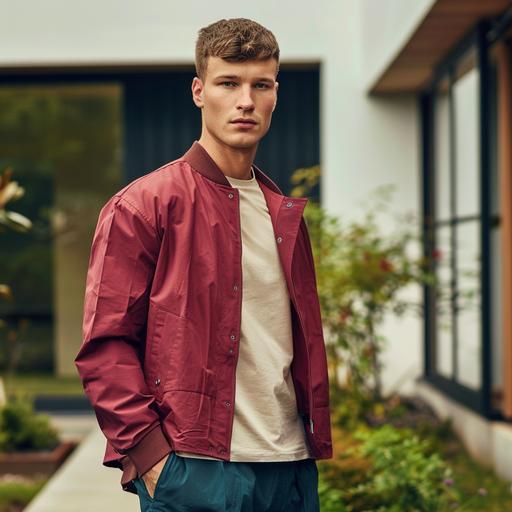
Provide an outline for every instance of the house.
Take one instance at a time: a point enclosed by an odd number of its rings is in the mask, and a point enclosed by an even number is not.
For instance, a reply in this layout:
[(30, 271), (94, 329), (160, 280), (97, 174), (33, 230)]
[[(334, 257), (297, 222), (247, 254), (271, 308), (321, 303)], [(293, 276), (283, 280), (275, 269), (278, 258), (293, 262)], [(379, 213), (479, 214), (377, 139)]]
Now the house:
[(124, 184), (181, 155), (199, 135), (200, 116), (191, 99), (190, 85), (194, 72), (194, 44), (199, 28), (221, 18), (248, 17), (272, 29), (281, 46), (280, 88), (272, 128), (260, 146), (256, 162), (288, 193), (289, 178), (294, 169), (321, 163), (322, 180), (315, 192), (327, 210), (346, 219), (361, 215), (361, 201), (380, 184), (394, 183), (397, 189), (396, 211), (415, 213), (423, 219), (424, 251), (441, 255), (437, 269), (449, 292), (441, 301), (428, 289), (410, 294), (425, 303), (425, 318), (387, 319), (385, 328), (390, 344), (384, 356), (384, 388), (422, 394), (442, 416), (448, 415), (473, 455), (494, 466), (500, 475), (512, 479), (512, 319), (508, 312), (512, 302), (512, 185), (511, 124), (512, 8), (509, 0), (328, 0), (243, 3), (226, 0), (192, 3), (156, 0), (148, 4), (110, 0), (73, 4), (59, 0), (30, 5), (12, 3), (5, 7), (0, 42), (0, 167), (12, 165), (15, 178), (28, 190), (18, 207), (32, 219), (51, 214), (52, 236), (43, 228), (26, 239), (2, 238), (0, 265), (4, 281), (14, 283), (15, 302), (0, 305), (0, 313), (14, 323), (27, 316), (31, 323), (25, 336), (36, 341), (21, 366), (74, 374), (73, 358), (80, 344), (82, 303), (91, 238), (101, 204)]

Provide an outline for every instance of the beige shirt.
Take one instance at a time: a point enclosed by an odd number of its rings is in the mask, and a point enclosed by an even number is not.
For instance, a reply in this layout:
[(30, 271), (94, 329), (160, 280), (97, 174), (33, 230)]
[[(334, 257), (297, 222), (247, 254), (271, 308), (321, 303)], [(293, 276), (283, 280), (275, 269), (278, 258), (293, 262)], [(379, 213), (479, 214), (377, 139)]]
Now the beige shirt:
[[(242, 310), (240, 348), (236, 371), (235, 407), (231, 446), (231, 461), (283, 461), (298, 460), (310, 457), (305, 439), (303, 423), (297, 411), (295, 392), (290, 369), (293, 353), (290, 299), (276, 244), (274, 231), (265, 199), (251, 167), (252, 179), (244, 180), (226, 176), (231, 185), (239, 189), (242, 244)], [(177, 451), (179, 455), (199, 458), (214, 459), (214, 457), (187, 452)]]

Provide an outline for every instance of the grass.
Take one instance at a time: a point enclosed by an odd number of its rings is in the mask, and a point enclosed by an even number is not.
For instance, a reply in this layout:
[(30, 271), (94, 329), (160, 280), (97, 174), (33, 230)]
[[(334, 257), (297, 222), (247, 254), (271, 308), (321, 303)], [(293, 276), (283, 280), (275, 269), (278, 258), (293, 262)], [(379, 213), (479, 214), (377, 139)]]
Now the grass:
[[(455, 477), (455, 483), (463, 492), (466, 498), (474, 496), (474, 503), (467, 508), (467, 512), (501, 512), (512, 511), (512, 484), (499, 478), (492, 469), (484, 466), (473, 459), (458, 439), (454, 436), (437, 444), (440, 453), (453, 469)], [(478, 491), (481, 487), (487, 491), (487, 496), (479, 496)]]
[(36, 479), (38, 480), (29, 481), (0, 481), (0, 512), (17, 512), (23, 510), (42, 488), (48, 480), (46, 479)]
[(38, 395), (66, 395), (71, 396), (76, 395), (80, 396), (84, 394), (82, 384), (78, 376), (74, 377), (61, 377), (46, 373), (42, 374), (30, 373), (32, 374), (18, 374), (4, 381), (7, 395), (18, 394), (22, 394), (31, 397)]

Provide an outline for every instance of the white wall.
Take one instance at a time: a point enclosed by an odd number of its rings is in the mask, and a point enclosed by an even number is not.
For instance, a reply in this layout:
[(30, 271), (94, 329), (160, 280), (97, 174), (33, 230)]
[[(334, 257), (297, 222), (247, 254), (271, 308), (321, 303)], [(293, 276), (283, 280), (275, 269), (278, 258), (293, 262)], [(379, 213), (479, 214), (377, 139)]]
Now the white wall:
[[(86, 2), (51, 0), (27, 4), (0, 0), (4, 23), (0, 32), (0, 66), (23, 66), (53, 64), (102, 64), (192, 63), (198, 29), (220, 18), (249, 17), (273, 30), (280, 44), (282, 62), (321, 61), (321, 162), (323, 169), (323, 203), (330, 211), (347, 219), (361, 215), (357, 205), (379, 184), (394, 183), (399, 185), (396, 207), (398, 211), (419, 211), (419, 142), (417, 108), (414, 97), (370, 98), (365, 94), (371, 76), (377, 76), (406, 38), (433, 0), (318, 0), (313, 4), (308, 0), (284, 1), (260, 0), (256, 2), (226, 0), (185, 2), (174, 0), (154, 0), (145, 3), (125, 0), (90, 0)], [(421, 326), (416, 320), (397, 321), (390, 319), (385, 328), (392, 344), (386, 355), (387, 368), (384, 381), (390, 384), (405, 371), (419, 372), (421, 345)]]
[(277, 3), (269, 0), (251, 1), (218, 0), (214, 2), (203, 0), (187, 3), (180, 0), (154, 0), (145, 3), (132, 0), (90, 0), (86, 2), (69, 2), (62, 0), (32, 1), (29, 9), (26, 4), (0, 0), (3, 22), (0, 34), (0, 66), (55, 63), (69, 64), (92, 63), (148, 63), (159, 62), (170, 63), (193, 63), (195, 41), (198, 29), (221, 18), (244, 17), (251, 18), (265, 25), (275, 33), (282, 49), (282, 55), (285, 60), (322, 58), (326, 53), (324, 33), (342, 25), (344, 20), (330, 16), (339, 10), (338, 2), (319, 0), (312, 9), (310, 2), (288, 0)]
[(363, 61), (365, 65), (363, 72), (363, 82), (367, 89), (371, 87), (398, 54), (417, 27), (436, 1), (432, 0), (360, 0)]
[[(396, 185), (394, 212), (420, 213), (420, 193), (419, 182), (420, 172), (419, 119), (415, 96), (387, 97), (368, 97), (367, 92), (367, 77), (373, 74), (385, 59), (384, 47), (393, 47), (392, 40), (397, 40), (398, 29), (394, 16), (383, 16), (383, 4), (392, 13), (397, 13), (404, 2), (400, 0), (372, 1), (344, 2), (338, 19), (343, 20), (342, 28), (323, 36), (331, 40), (327, 46), (334, 52), (326, 58), (326, 68), (322, 77), (322, 162), (324, 170), (322, 199), (325, 206), (345, 220), (360, 218), (364, 212), (360, 205), (377, 186), (392, 183)], [(403, 392), (410, 392), (413, 388), (411, 378), (419, 374), (423, 365), (422, 325), (418, 318), (409, 317), (399, 320), (391, 317), (386, 320), (384, 334), (389, 340), (388, 349), (384, 355), (385, 368), (383, 380), (385, 391), (399, 382)], [(407, 298), (421, 302), (421, 289), (414, 288), (406, 291)], [(390, 227), (382, 224), (383, 230)]]

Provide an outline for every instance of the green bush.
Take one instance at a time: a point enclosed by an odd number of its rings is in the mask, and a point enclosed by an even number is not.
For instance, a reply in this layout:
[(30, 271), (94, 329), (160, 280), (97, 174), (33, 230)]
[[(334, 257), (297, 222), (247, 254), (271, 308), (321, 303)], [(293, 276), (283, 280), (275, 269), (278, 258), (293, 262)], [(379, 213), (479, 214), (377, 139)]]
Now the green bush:
[(22, 510), (33, 499), (46, 483), (48, 479), (40, 479), (33, 482), (24, 482), (12, 481), (0, 483), (0, 512), (11, 512), (15, 510)]
[(9, 402), (4, 407), (0, 408), (0, 451), (6, 452), (17, 451), (32, 451), (54, 449), (59, 443), (58, 431), (51, 425), (49, 416), (42, 414), (38, 414), (34, 412), (32, 402), (25, 400), (16, 399)]
[(353, 450), (359, 455), (370, 459), (371, 464), (364, 482), (344, 491), (344, 500), (359, 504), (357, 508), (349, 508), (349, 510), (371, 510), (375, 512), (439, 512), (448, 502), (447, 485), (444, 483), (452, 477), (452, 471), (437, 453), (431, 453), (431, 448), (428, 442), (420, 439), (411, 429), (397, 429), (389, 425), (384, 425), (377, 429), (357, 430), (353, 437), (363, 442)]
[(320, 510), (323, 512), (347, 512), (350, 510), (343, 504), (342, 497), (343, 493), (338, 489), (333, 488), (323, 479), (321, 474), (319, 474), (318, 489), (320, 504)]

